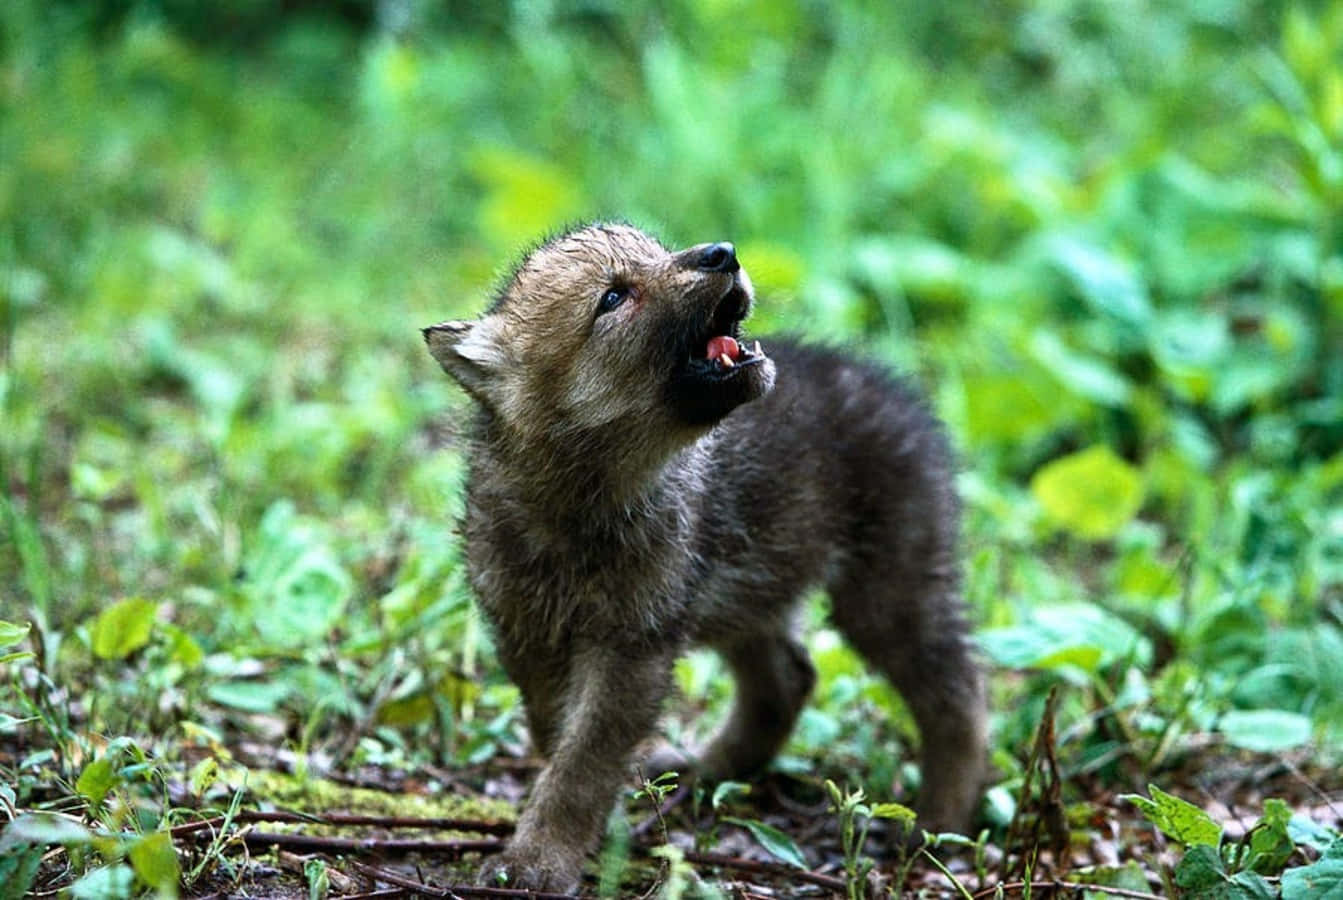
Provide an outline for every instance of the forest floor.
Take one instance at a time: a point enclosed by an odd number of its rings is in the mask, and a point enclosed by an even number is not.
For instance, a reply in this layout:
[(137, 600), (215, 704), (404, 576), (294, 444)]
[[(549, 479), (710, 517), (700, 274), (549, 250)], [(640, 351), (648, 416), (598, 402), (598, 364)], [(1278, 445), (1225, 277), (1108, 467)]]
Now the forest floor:
[[(1007, 829), (986, 829), (974, 840), (944, 840), (931, 851), (891, 849), (889, 822), (874, 817), (861, 850), (845, 859), (843, 819), (824, 785), (825, 775), (843, 781), (843, 772), (796, 775), (773, 770), (713, 809), (705, 793), (689, 786), (632, 784), (622, 815), (617, 815), (603, 851), (591, 863), (581, 896), (724, 896), (741, 898), (861, 896), (980, 897), (1013, 896), (1165, 897), (1177, 895), (1176, 874), (1183, 848), (1154, 827), (1113, 781), (1061, 769), (1049, 744), (1037, 741), (1036, 778), (1018, 797), (1018, 816)], [(542, 763), (532, 756), (501, 754), (481, 764), (454, 768), (326, 768), (320, 754), (303, 756), (271, 744), (240, 740), (234, 747), (183, 753), (184, 768), (215, 755), (231, 759), (207, 793), (226, 802), (194, 796), (186, 778), (166, 781), (180, 823), (169, 831), (185, 872), (199, 873), (182, 897), (467, 897), (550, 896), (500, 888), (469, 887), (481, 857), (503, 846), (520, 802)], [(1283, 800), (1300, 822), (1311, 820), (1321, 829), (1343, 830), (1343, 772), (1316, 767), (1305, 754), (1269, 755), (1228, 748), (1211, 739), (1192, 742), (1160, 776), (1167, 792), (1190, 800), (1221, 825), (1224, 847), (1248, 846), (1266, 799)], [(51, 896), (70, 884), (72, 872), (65, 850), (47, 852), (30, 896)], [(12, 767), (30, 750), (12, 734), (0, 741), (0, 766)], [(1142, 793), (1145, 775), (1133, 769), (1123, 778)], [(1302, 845), (1296, 865), (1319, 858)], [(1255, 896), (1232, 893), (1184, 896)]]

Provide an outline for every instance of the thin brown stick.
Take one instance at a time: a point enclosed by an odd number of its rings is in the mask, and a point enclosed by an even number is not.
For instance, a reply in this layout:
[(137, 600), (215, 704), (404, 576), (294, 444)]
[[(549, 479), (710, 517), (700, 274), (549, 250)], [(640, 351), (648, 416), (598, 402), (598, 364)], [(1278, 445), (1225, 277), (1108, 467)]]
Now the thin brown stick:
[(717, 853), (686, 851), (683, 856), (687, 861), (695, 863), (757, 874), (766, 874), (815, 885), (843, 893), (847, 888), (846, 882), (842, 879), (778, 863), (750, 860)]
[(359, 839), (338, 838), (297, 834), (248, 831), (240, 835), (247, 846), (254, 849), (265, 849), (273, 846), (301, 852), (350, 853), (400, 853), (421, 852), (447, 856), (455, 860), (467, 852), (492, 853), (503, 849), (503, 842), (497, 839), (454, 840), (380, 839), (369, 838)]
[[(272, 822), (337, 826), (372, 826), (392, 828), (414, 828), (461, 831), (499, 835), (511, 834), (514, 829), (513, 823), (451, 818), (385, 816), (354, 814), (313, 814), (284, 811), (240, 811), (232, 817), (232, 821), (242, 823)], [(212, 830), (221, 826), (225, 820), (222, 816), (183, 824), (169, 830), (175, 839), (202, 830)]]
[(1064, 889), (1083, 892), (1093, 891), (1134, 900), (1166, 900), (1162, 895), (1122, 888), (1054, 879), (1049, 881), (1019, 881), (1001, 884), (981, 890), (971, 895), (976, 898), (992, 896), (998, 891), (1024, 891), (1028, 886), (1032, 891), (1046, 889)]
[(582, 900), (577, 895), (516, 889), (452, 885), (440, 888), (431, 886), (397, 874), (382, 868), (355, 861), (346, 861), (367, 878), (392, 884), (425, 896), (440, 898), (476, 897), (515, 898), (528, 898), (528, 900)]

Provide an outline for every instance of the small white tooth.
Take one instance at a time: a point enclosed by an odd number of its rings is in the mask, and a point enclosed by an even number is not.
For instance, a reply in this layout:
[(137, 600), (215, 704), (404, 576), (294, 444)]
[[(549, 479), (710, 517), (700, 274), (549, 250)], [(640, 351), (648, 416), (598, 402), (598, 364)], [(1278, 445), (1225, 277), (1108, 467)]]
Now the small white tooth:
[(735, 364), (731, 358), (725, 353), (721, 353), (719, 359), (725, 368), (732, 368)]
[(755, 340), (753, 346), (752, 354), (758, 355), (762, 355), (762, 349), (759, 340)]

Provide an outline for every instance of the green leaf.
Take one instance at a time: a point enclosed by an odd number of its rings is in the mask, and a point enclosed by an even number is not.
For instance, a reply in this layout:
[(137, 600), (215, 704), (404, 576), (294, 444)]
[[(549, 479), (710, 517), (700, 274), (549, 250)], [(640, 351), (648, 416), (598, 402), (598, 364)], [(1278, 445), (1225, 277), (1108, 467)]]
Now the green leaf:
[(916, 812), (905, 805), (893, 802), (873, 803), (868, 812), (869, 817), (875, 819), (882, 819), (895, 820), (904, 831), (913, 826), (917, 818)]
[(16, 645), (25, 639), (32, 625), (26, 623), (22, 625), (0, 620), (0, 648)]
[(207, 689), (207, 696), (213, 701), (222, 705), (255, 713), (272, 713), (292, 692), (291, 687), (280, 681), (228, 681), (214, 684)]
[(189, 776), (189, 783), (192, 794), (198, 797), (202, 796), (214, 783), (218, 775), (218, 764), (215, 758), (211, 756), (200, 760), (191, 770)]
[(1031, 480), (1031, 491), (1048, 516), (1061, 527), (1085, 539), (1100, 540), (1111, 538), (1136, 514), (1143, 501), (1142, 479), (1138, 471), (1102, 444), (1053, 461), (1041, 468)]
[(1343, 838), (1337, 838), (1320, 859), (1310, 865), (1287, 870), (1283, 875), (1281, 883), (1283, 900), (1343, 900)]
[(174, 890), (180, 877), (179, 862), (169, 832), (154, 832), (141, 838), (131, 845), (128, 855), (133, 869), (142, 882), (159, 891), (169, 891)]
[(1142, 325), (1152, 318), (1152, 304), (1145, 285), (1131, 265), (1103, 248), (1080, 236), (1068, 235), (1056, 235), (1046, 243), (1046, 253), (1054, 264), (1069, 277), (1078, 293), (1099, 311), (1129, 324)]
[(1303, 745), (1311, 741), (1312, 723), (1310, 718), (1300, 714), (1282, 710), (1262, 709), (1263, 710), (1231, 711), (1223, 715), (1218, 723), (1217, 728), (1231, 745), (1253, 751), (1271, 753)]
[(180, 665), (187, 669), (196, 669), (204, 660), (204, 652), (196, 640), (189, 634), (176, 626), (165, 624), (161, 626), (168, 639), (171, 661)]
[(1341, 837), (1337, 831), (1319, 823), (1304, 815), (1294, 815), (1289, 822), (1287, 827), (1289, 835), (1294, 843), (1307, 846), (1323, 854)]
[(130, 868), (121, 863), (96, 869), (86, 874), (73, 884), (70, 889), (70, 896), (76, 900), (121, 900), (132, 897), (134, 874)]
[(243, 583), (243, 590), (253, 611), (255, 627), (267, 644), (278, 647), (300, 647), (319, 642), (343, 620), (347, 602), (353, 590), (353, 583), (328, 540), (327, 529), (320, 523), (298, 515), (293, 503), (284, 499), (271, 505), (263, 515), (255, 545), (245, 561), (246, 578)]
[(47, 813), (24, 813), (9, 823), (0, 834), (0, 854), (7, 853), (18, 847), (55, 845), (72, 846), (86, 844), (92, 840), (92, 833), (84, 826), (66, 817)]
[(308, 886), (308, 894), (309, 900), (324, 900), (328, 895), (330, 889), (329, 876), (325, 863), (319, 859), (312, 859), (305, 862), (304, 871)]
[(747, 796), (751, 789), (750, 785), (742, 782), (728, 780), (717, 783), (711, 797), (711, 806), (715, 811), (719, 809), (721, 805), (731, 798), (741, 796)]
[(1092, 674), (1102, 667), (1127, 658), (1141, 663), (1151, 657), (1151, 642), (1124, 621), (1092, 604), (1069, 603), (1033, 610), (1027, 620), (1017, 625), (987, 630), (977, 635), (977, 641), (987, 655), (1000, 665), (1024, 669), (1061, 670), (1075, 669)]
[(1147, 819), (1169, 838), (1190, 847), (1201, 846), (1218, 847), (1221, 837), (1221, 829), (1209, 815), (1198, 807), (1163, 791), (1154, 785), (1149, 785), (1150, 799), (1134, 794), (1121, 795), (1121, 799), (1125, 799), (1135, 804)]
[(1176, 881), (1181, 887), (1191, 891), (1200, 891), (1209, 889), (1226, 882), (1227, 876), (1224, 862), (1214, 847), (1204, 844), (1200, 844), (1190, 848), (1176, 867), (1175, 874)]
[(119, 779), (114, 762), (107, 756), (102, 756), (85, 766), (75, 785), (77, 792), (93, 806), (100, 804)]
[(20, 900), (25, 897), (35, 877), (43, 855), (43, 850), (34, 846), (10, 851), (0, 851), (0, 900)]
[(726, 816), (723, 821), (745, 827), (759, 843), (771, 854), (785, 863), (801, 869), (806, 869), (807, 865), (800, 850), (791, 838), (776, 828), (754, 819), (743, 819)]
[(105, 609), (97, 616), (91, 630), (92, 649), (95, 655), (104, 659), (123, 659), (148, 642), (158, 607), (153, 602), (140, 598), (126, 598)]
[[(1067, 876), (1068, 881), (1082, 885), (1092, 885), (1117, 888), (1122, 890), (1146, 893), (1150, 890), (1146, 876), (1141, 866), (1135, 861), (1130, 861), (1122, 865), (1097, 866), (1081, 870), (1075, 870)], [(1098, 900), (1110, 895), (1097, 891), (1083, 891), (1083, 895), (1089, 900)]]
[(1244, 867), (1263, 875), (1279, 875), (1295, 850), (1295, 844), (1289, 834), (1288, 827), (1291, 817), (1291, 810), (1283, 800), (1268, 797), (1265, 801), (1265, 811), (1260, 820), (1251, 831), (1249, 837), (1249, 856)]
[(1223, 861), (1215, 848), (1204, 843), (1190, 848), (1175, 870), (1175, 881), (1183, 890), (1180, 896), (1194, 900), (1272, 900), (1274, 892), (1263, 878), (1252, 872), (1242, 872), (1232, 876), (1228, 875)]
[(1121, 374), (1100, 360), (1075, 351), (1068, 347), (1058, 335), (1050, 331), (1041, 330), (1031, 339), (1030, 352), (1046, 371), (1052, 374), (1064, 389), (1094, 402), (1117, 408), (1125, 407), (1131, 400), (1132, 384)]

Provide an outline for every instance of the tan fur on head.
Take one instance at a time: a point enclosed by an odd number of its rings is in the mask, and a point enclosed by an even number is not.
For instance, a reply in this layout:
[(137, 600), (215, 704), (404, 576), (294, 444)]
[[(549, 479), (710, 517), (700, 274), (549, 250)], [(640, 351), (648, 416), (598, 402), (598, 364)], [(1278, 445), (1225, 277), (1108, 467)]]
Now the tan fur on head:
[[(743, 313), (751, 303), (751, 283), (743, 270), (715, 271), (694, 265), (701, 247), (673, 253), (654, 238), (632, 226), (598, 223), (558, 236), (532, 251), (509, 277), (489, 311), (476, 322), (446, 322), (423, 330), (432, 355), (503, 427), (529, 443), (540, 445), (569, 440), (573, 430), (619, 427), (625, 430), (624, 446), (638, 445), (654, 460), (702, 434), (710, 422), (683, 422), (668, 400), (669, 384), (684, 361), (704, 348), (687, 345), (687, 322), (704, 329), (728, 292), (738, 292)], [(773, 380), (772, 364), (765, 360), (759, 371), (742, 376), (741, 402), (766, 392)], [(628, 300), (605, 314), (598, 310), (604, 294), (615, 287), (628, 293)]]

